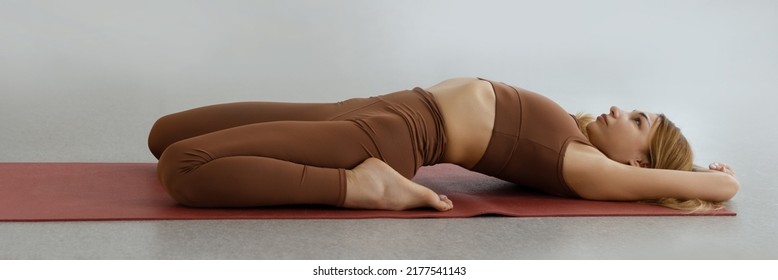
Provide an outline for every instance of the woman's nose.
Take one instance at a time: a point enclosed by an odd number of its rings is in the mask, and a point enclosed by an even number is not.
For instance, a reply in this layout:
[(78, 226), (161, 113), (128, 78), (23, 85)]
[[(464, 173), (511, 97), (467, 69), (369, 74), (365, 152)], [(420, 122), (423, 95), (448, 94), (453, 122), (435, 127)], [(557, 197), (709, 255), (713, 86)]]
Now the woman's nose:
[(620, 116), (621, 110), (621, 109), (616, 106), (611, 106), (610, 109), (610, 113), (614, 118), (618, 118)]

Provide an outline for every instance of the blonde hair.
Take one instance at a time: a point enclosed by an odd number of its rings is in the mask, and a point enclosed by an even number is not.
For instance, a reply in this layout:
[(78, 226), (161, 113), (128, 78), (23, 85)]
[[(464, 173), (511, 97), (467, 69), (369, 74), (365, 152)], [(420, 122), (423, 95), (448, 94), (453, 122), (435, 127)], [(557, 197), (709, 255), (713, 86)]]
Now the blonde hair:
[[(649, 152), (650, 168), (689, 171), (694, 171), (693, 154), (690, 144), (677, 126), (663, 114), (659, 114), (655, 125), (657, 126), (654, 136), (650, 139), (649, 148)], [(644, 200), (640, 202), (659, 205), (675, 209), (693, 212), (715, 210), (723, 208), (723, 202), (718, 202), (706, 201), (698, 199), (659, 198), (659, 199)], [(595, 119), (592, 115), (580, 113), (575, 116), (580, 130), (588, 139), (588, 133), (585, 127)]]

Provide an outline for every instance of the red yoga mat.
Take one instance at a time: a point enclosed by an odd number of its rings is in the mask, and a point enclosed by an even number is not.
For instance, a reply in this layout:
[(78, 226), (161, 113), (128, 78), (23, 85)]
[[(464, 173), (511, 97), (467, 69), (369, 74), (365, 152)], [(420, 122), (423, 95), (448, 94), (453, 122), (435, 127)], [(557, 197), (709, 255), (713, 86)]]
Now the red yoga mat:
[(156, 176), (156, 165), (152, 163), (0, 163), (0, 221), (72, 221), (206, 219), (349, 219), (372, 218), (460, 218), (484, 215), (497, 215), (522, 217), (577, 216), (662, 216), (697, 215), (734, 216), (734, 212), (725, 209), (711, 212), (691, 214), (659, 206), (627, 202), (607, 202), (560, 198), (529, 190), (491, 177), (468, 171), (457, 166), (445, 164), (422, 168), (414, 180), (450, 197), (454, 203), (454, 209), (447, 212), (438, 212), (431, 209), (419, 209), (404, 211), (358, 210), (312, 205), (232, 209), (210, 209), (190, 208), (179, 205), (165, 193)]

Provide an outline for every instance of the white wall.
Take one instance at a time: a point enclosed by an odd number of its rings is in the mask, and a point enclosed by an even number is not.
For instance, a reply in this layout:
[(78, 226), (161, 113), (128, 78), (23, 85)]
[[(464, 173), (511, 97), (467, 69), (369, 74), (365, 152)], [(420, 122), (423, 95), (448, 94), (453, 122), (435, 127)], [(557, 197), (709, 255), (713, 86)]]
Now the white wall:
[(204, 104), (249, 100), (306, 101), (335, 101), (350, 97), (375, 95), (416, 86), (429, 86), (445, 78), (457, 76), (479, 76), (512, 84), (545, 94), (570, 111), (605, 112), (610, 105), (664, 112), (688, 133), (702, 161), (723, 159), (740, 152), (735, 147), (754, 137), (775, 137), (752, 118), (773, 116), (778, 86), (778, 1), (574, 1), (412, 1), (408, 0), (256, 1), (90, 1), (82, 0), (60, 1), (0, 0), (0, 161), (153, 161), (145, 146), (147, 131), (155, 119), (164, 114)]

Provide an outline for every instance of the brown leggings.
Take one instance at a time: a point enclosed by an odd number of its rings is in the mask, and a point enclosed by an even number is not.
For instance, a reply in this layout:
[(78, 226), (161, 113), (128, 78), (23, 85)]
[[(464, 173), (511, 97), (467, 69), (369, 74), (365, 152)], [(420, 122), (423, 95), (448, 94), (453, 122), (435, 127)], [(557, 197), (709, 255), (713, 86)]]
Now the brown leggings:
[(154, 125), (149, 136), (150, 151), (159, 159), (158, 168), (159, 179), (169, 194), (181, 204), (197, 207), (247, 207), (298, 204), (318, 204), (342, 206), (346, 193), (345, 169), (352, 169), (370, 157), (381, 159), (407, 178), (412, 178), (421, 166), (438, 163), (442, 159), (446, 140), (440, 113), (432, 95), (420, 88), (375, 97), (351, 99), (336, 103), (295, 103), (249, 102), (213, 105), (176, 113), (160, 118)]

